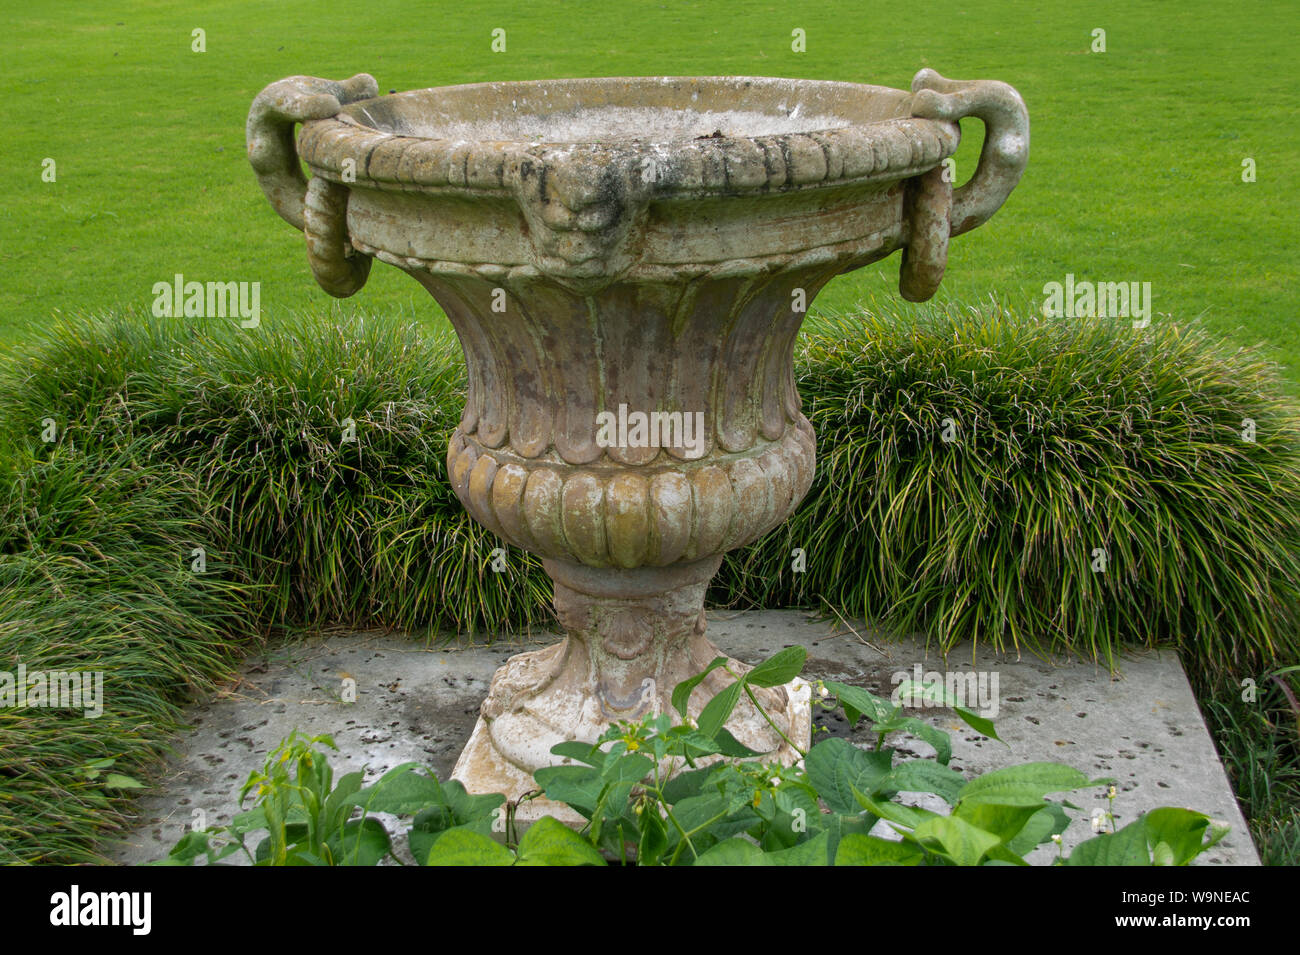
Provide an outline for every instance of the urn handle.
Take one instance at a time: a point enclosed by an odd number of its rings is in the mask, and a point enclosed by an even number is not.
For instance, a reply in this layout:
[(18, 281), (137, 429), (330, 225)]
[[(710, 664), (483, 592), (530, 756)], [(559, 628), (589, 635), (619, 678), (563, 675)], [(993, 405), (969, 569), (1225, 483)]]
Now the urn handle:
[(345, 297), (359, 290), (368, 276), (371, 260), (351, 247), (346, 225), (347, 187), (316, 176), (308, 183), (298, 158), (294, 136), (295, 124), (334, 117), (345, 104), (378, 96), (377, 82), (370, 74), (358, 74), (344, 81), (334, 81), (305, 76), (292, 76), (266, 86), (252, 102), (246, 126), (247, 156), (272, 207), (286, 221), (305, 234), (311, 268), (320, 286), (335, 297)]
[(970, 231), (987, 221), (1003, 203), (1019, 181), (1027, 164), (1029, 147), (1029, 119), (1023, 99), (1015, 89), (1002, 82), (985, 80), (963, 81), (947, 79), (931, 69), (922, 69), (912, 80), (912, 114), (917, 117), (955, 122), (969, 115), (980, 119), (986, 127), (984, 142), (976, 172), (966, 184), (953, 191), (950, 217), (952, 236)]

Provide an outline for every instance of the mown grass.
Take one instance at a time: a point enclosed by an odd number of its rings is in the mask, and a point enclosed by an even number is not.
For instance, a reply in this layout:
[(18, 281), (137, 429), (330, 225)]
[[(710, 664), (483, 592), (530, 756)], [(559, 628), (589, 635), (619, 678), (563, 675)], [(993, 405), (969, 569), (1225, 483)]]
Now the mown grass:
[[(0, 449), (0, 650), (6, 667), (104, 669), (109, 709), (99, 721), (61, 710), (0, 711), (0, 854), (14, 862), (94, 859), (95, 838), (122, 821), (122, 805), (99, 762), (128, 775), (146, 766), (175, 725), (178, 704), (224, 679), (243, 648), (277, 630), (342, 624), (498, 634), (548, 620), (550, 585), (534, 558), (510, 548), (506, 574), (488, 569), (497, 540), (472, 523), (448, 487), (444, 454), (462, 403), (461, 361), (455, 341), (399, 320), (372, 318), (332, 324), (301, 318), (247, 331), (232, 323), (188, 323), (130, 313), (59, 323), (0, 366), (0, 413), (14, 438)], [(1049, 322), (994, 301), (977, 308), (893, 309), (872, 303), (863, 313), (812, 322), (796, 363), (806, 410), (819, 434), (819, 466), (813, 489), (789, 523), (725, 562), (710, 594), (716, 603), (822, 607), (902, 632), (923, 631), (944, 648), (970, 638), (979, 646), (1073, 653), (1114, 664), (1125, 647), (1158, 644), (1180, 648), (1267, 859), (1296, 861), (1299, 762), (1281, 691), (1262, 674), (1296, 661), (1300, 574), (1300, 431), (1271, 364), (1257, 352), (1224, 346), (1198, 326)], [(1236, 699), (1244, 676), (1260, 683), (1262, 704), (1253, 708)], [(805, 549), (807, 572), (790, 572), (793, 548)], [(192, 572), (194, 548), (205, 549), (207, 573)], [(1108, 553), (1105, 571), (1093, 571), (1098, 546)], [(1255, 421), (1254, 441), (1243, 440), (1242, 419)]]
[[(244, 125), (250, 102), (264, 85), (295, 73), (337, 78), (370, 71), (385, 92), (463, 83), (583, 76), (740, 74), (851, 81), (904, 88), (927, 65), (951, 77), (1000, 79), (1018, 88), (1030, 109), (1033, 147), (1027, 173), (1007, 203), (987, 225), (954, 241), (941, 297), (974, 302), (993, 292), (1032, 299), (1069, 272), (1086, 281), (1151, 281), (1156, 320), (1202, 315), (1209, 329), (1238, 344), (1262, 343), (1285, 366), (1288, 387), (1300, 388), (1300, 326), (1295, 321), (1300, 226), (1291, 212), (1293, 184), (1300, 179), (1300, 130), (1278, 108), (1294, 99), (1296, 11), (1291, 0), (1141, 4), (1123, 2), (1008, 4), (1000, 0), (927, 3), (923, 22), (855, 0), (660, 3), (484, 0), (468, 4), (378, 0), (362, 5), (214, 0), (195, 8), (165, 1), (37, 4), (0, 0), (6, 28), (0, 89), (8, 106), (6, 199), (0, 212), (0, 343), (49, 326), (55, 313), (149, 305), (153, 285), (179, 273), (197, 281), (260, 281), (266, 321), (300, 310), (343, 316), (366, 308), (441, 321), (429, 296), (396, 269), (378, 267), (358, 299), (336, 304), (317, 288), (305, 268), (302, 240), (267, 205), (245, 158)], [(841, 312), (867, 296), (894, 294), (897, 258), (835, 279), (814, 306)], [(982, 140), (981, 125), (968, 120), (956, 164), (959, 181), (973, 173)], [(1257, 163), (1256, 182), (1242, 182), (1244, 158)], [(1106, 30), (1106, 52), (1091, 52), (1096, 29)], [(491, 52), (495, 28), (506, 33), (506, 51)], [(41, 179), (46, 158), (57, 163), (56, 182)], [(205, 53), (192, 51), (194, 29), (205, 30)], [(795, 28), (805, 31), (805, 52), (791, 48)]]

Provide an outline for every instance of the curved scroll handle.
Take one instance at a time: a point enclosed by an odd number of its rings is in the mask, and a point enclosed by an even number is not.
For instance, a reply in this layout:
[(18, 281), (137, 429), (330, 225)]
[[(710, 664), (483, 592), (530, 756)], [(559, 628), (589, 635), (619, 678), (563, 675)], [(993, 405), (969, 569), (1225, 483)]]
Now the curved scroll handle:
[(297, 154), (293, 135), (295, 124), (332, 117), (346, 104), (378, 95), (377, 81), (368, 74), (357, 74), (349, 79), (339, 82), (304, 76), (292, 76), (269, 85), (258, 94), (250, 109), (246, 127), (248, 158), (269, 201), (278, 214), (297, 229), (304, 228), (304, 207), (307, 185)]
[(246, 127), (248, 157), (273, 208), (281, 217), (304, 233), (310, 267), (320, 287), (335, 297), (349, 297), (366, 284), (372, 260), (352, 248), (347, 227), (348, 187), (319, 176), (307, 182), (297, 154), (293, 133), (295, 123), (328, 118), (337, 114), (343, 105), (378, 95), (377, 81), (369, 74), (359, 74), (341, 82), (296, 75), (267, 86), (253, 101)]
[(950, 80), (930, 69), (922, 69), (913, 79), (912, 116), (956, 122), (969, 115), (978, 118), (985, 124), (986, 131), (978, 166), (972, 179), (954, 191), (950, 219), (952, 236), (967, 232), (986, 222), (1002, 204), (1019, 181), (1027, 164), (1029, 147), (1029, 122), (1025, 104), (1017, 91), (1005, 83), (985, 80), (965, 81)]

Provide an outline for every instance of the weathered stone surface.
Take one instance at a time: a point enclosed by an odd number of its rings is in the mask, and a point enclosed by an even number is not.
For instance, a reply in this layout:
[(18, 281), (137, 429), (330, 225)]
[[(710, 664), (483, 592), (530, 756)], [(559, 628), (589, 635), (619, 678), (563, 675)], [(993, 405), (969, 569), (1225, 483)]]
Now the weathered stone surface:
[[(152, 781), (157, 788), (136, 803), (138, 820), (110, 853), (116, 862), (139, 863), (160, 859), (193, 824), (227, 825), (243, 781), (290, 730), (332, 734), (341, 752), (331, 758), (337, 774), (365, 769), (367, 783), (403, 762), (416, 761), (446, 780), (471, 735), (485, 732), (478, 705), (506, 658), (522, 649), (544, 651), (556, 638), (539, 634), (527, 645), (429, 647), (402, 634), (344, 634), (277, 649), (244, 665), (238, 683), (185, 712), (193, 730), (176, 740), (175, 753)], [(1257, 865), (1255, 848), (1175, 653), (1144, 651), (1124, 655), (1118, 678), (1092, 663), (994, 654), (979, 648), (978, 670), (999, 675), (995, 727), (1007, 746), (973, 732), (948, 709), (916, 708), (909, 713), (952, 734), (952, 766), (969, 778), (1014, 763), (1041, 760), (1065, 762), (1092, 777), (1115, 777), (1120, 792), (1114, 806), (1121, 825), (1161, 805), (1189, 808), (1226, 820), (1234, 829), (1225, 840), (1196, 861), (1196, 865)], [(896, 642), (854, 620), (852, 630), (793, 611), (709, 613), (709, 633), (724, 653), (752, 665), (793, 643), (808, 648), (805, 678), (843, 681), (885, 696), (919, 664), (923, 671), (971, 673), (972, 647), (954, 647), (947, 666), (921, 638)], [(839, 735), (868, 750), (877, 744), (867, 720), (850, 728), (840, 713), (830, 714), (813, 708), (818, 740)], [(1070, 800), (1082, 808), (1064, 836), (1064, 852), (1091, 835), (1089, 814), (1108, 805), (1101, 786), (1074, 793)], [(905, 758), (933, 756), (934, 750), (915, 736), (891, 737)], [(339, 685), (344, 676), (356, 680), (357, 702), (341, 703)], [(1031, 854), (1033, 864), (1049, 865), (1057, 850), (1049, 844)], [(397, 819), (384, 818), (396, 836), (403, 830)], [(395, 838), (399, 854), (406, 855), (405, 838)], [(477, 750), (490, 760), (491, 747)]]
[[(594, 739), (610, 721), (665, 709), (670, 688), (718, 654), (703, 632), (702, 594), (721, 557), (781, 524), (808, 491), (816, 468), (813, 432), (801, 409), (792, 369), (793, 345), (808, 304), (831, 277), (903, 250), (900, 290), (913, 301), (930, 297), (943, 277), (949, 239), (986, 221), (1012, 190), (1027, 160), (1028, 122), (1021, 98), (1005, 83), (951, 81), (923, 69), (910, 92), (858, 84), (746, 77), (588, 79), (482, 84), (374, 96), (375, 80), (363, 74), (341, 84), (299, 76), (273, 84), (256, 99), (248, 124), (250, 158), (276, 211), (305, 233), (311, 267), (323, 289), (342, 297), (362, 287), (372, 257), (396, 265), (425, 286), (446, 312), (463, 346), (468, 375), (466, 410), (448, 449), (448, 474), (459, 499), (479, 523), (507, 541), (545, 558), (568, 639), (557, 647), (516, 658), (498, 673), (455, 774), (474, 790), (517, 789), (563, 739)], [(940, 172), (970, 114), (989, 126), (980, 166), (968, 184), (954, 190)], [(768, 693), (774, 717), (791, 738), (807, 739), (806, 710), (792, 701), (807, 688), (797, 681)], [(793, 759), (743, 707), (729, 726), (738, 738)], [(651, 436), (623, 427), (629, 411), (650, 419)], [(602, 416), (618, 412), (621, 438), (611, 443)], [(314, 176), (304, 183), (299, 158)]]

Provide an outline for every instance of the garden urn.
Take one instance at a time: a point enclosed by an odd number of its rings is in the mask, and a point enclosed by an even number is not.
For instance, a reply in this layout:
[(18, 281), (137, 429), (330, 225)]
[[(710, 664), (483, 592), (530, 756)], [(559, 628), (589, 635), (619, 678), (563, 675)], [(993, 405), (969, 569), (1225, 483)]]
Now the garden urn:
[[(468, 513), (501, 540), (539, 556), (554, 585), (554, 608), (565, 637), (549, 647), (511, 657), (497, 672), (453, 775), (474, 792), (500, 792), (513, 799), (534, 788), (533, 771), (561, 761), (549, 751), (562, 740), (594, 741), (612, 722), (669, 712), (672, 688), (721, 656), (706, 634), (702, 600), (723, 556), (779, 526), (806, 495), (815, 473), (814, 433), (802, 410), (793, 372), (795, 340), (809, 303), (832, 277), (900, 252), (900, 294), (911, 302), (928, 299), (941, 283), (950, 239), (989, 220), (1017, 183), (1028, 159), (1028, 118), (1020, 95), (1000, 81), (951, 81), (928, 69), (917, 74), (909, 91), (854, 83), (750, 77), (642, 77), (487, 83), (379, 94), (374, 78), (363, 74), (340, 82), (297, 76), (271, 84), (254, 99), (247, 126), (249, 159), (273, 208), (304, 235), (309, 265), (320, 287), (340, 298), (360, 290), (375, 258), (405, 271), (430, 291), (450, 320), (463, 348), (468, 380), (464, 412), (448, 446), (447, 475)], [(743, 697), (726, 726), (737, 739), (772, 762), (794, 763), (809, 743), (812, 711), (808, 684), (800, 679), (754, 690), (770, 721)], [(954, 186), (949, 163), (968, 115), (983, 121), (986, 135), (977, 168), (966, 184)], [(716, 668), (689, 698), (689, 717), (733, 679)]]

